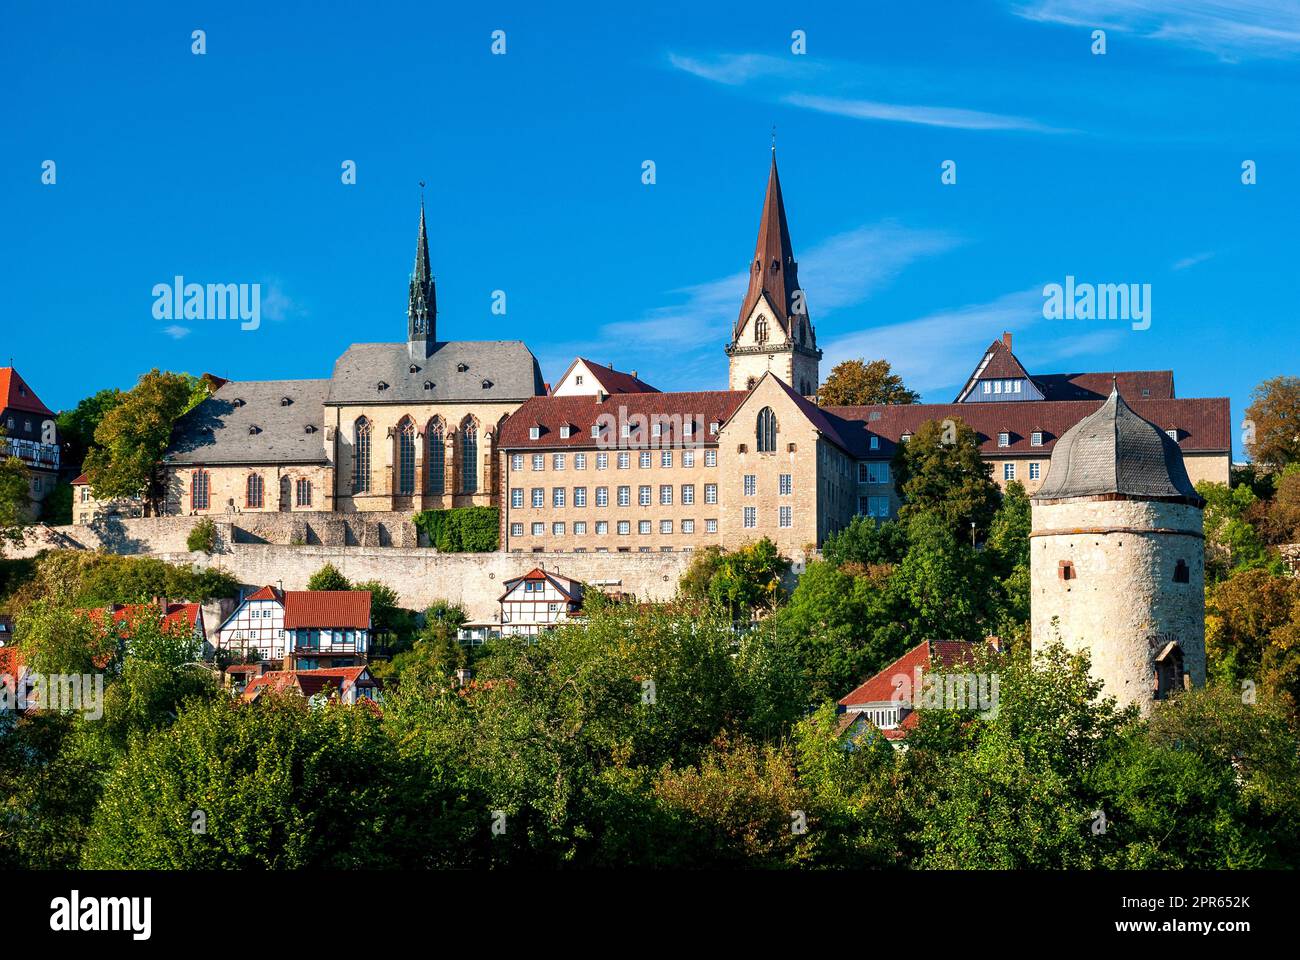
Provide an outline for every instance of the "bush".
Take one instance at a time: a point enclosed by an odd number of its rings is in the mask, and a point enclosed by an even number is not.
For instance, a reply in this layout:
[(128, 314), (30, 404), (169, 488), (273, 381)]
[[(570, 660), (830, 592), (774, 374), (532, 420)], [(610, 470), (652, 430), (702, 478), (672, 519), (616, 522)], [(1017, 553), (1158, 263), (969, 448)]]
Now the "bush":
[(427, 535), (430, 545), (442, 552), (492, 552), (499, 548), (499, 514), (496, 507), (464, 507), (444, 510), (427, 510), (415, 515), (413, 521), (416, 527)]
[(210, 517), (202, 517), (190, 531), (186, 542), (188, 550), (192, 552), (200, 551), (206, 554), (212, 554), (216, 544), (216, 529), (215, 524)]

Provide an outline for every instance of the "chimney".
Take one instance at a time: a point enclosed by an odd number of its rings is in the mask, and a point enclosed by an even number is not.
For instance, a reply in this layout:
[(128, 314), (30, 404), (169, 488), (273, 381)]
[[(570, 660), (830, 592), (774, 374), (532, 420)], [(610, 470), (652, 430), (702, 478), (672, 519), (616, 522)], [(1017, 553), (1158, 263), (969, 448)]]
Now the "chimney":
[(1009, 332), (1004, 332), (1002, 336), (1002, 341), (1008, 351), (1011, 351), (1012, 347), (1012, 334)]
[(602, 404), (606, 401), (607, 395), (603, 389), (597, 389), (595, 396), (597, 404)]
[(279, 593), (283, 594), (284, 590), (283, 585), (283, 580), (277, 580), (276, 588)]
[(637, 371), (638, 370), (633, 369), (629, 371), (632, 378), (636, 379), (638, 378)]

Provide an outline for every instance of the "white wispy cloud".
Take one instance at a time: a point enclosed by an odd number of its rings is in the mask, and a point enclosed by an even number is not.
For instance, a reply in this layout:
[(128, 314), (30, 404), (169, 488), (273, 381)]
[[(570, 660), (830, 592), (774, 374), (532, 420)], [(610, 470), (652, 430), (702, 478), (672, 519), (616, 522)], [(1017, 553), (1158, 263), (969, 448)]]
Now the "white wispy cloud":
[[(603, 324), (591, 340), (553, 347), (541, 358), (547, 370), (562, 371), (575, 354), (587, 355), (598, 362), (614, 361), (619, 370), (635, 368), (644, 379), (662, 388), (694, 383), (720, 385), (726, 374), (722, 347), (729, 339), (747, 286), (748, 274), (743, 269), (731, 275), (668, 292), (680, 302), (652, 308), (639, 318)], [(957, 236), (941, 231), (911, 228), (891, 221), (863, 226), (828, 238), (799, 258), (800, 285), (808, 292), (808, 307), (816, 323), (838, 310), (861, 302), (888, 284), (913, 262), (952, 250), (962, 242)]]
[(1215, 254), (1211, 252), (1208, 252), (1186, 257), (1177, 261), (1172, 265), (1171, 269), (1175, 271), (1181, 271), (1197, 265), (1211, 259)]
[(749, 53), (741, 54), (722, 54), (710, 57), (697, 57), (669, 52), (668, 57), (669, 63), (675, 68), (701, 78), (731, 86), (738, 86), (760, 78), (795, 75), (801, 65), (788, 58), (780, 58), (770, 55)]
[(884, 103), (879, 101), (801, 94), (790, 94), (782, 98), (783, 103), (826, 113), (858, 119), (908, 123), (939, 127), (975, 130), (1009, 131), (1013, 130), (1055, 133), (1063, 132), (1028, 118), (950, 107)]
[(306, 315), (306, 310), (295, 300), (284, 292), (279, 280), (273, 280), (262, 284), (260, 304), (261, 313), (266, 319), (276, 322), (299, 318)]
[(1251, 57), (1290, 57), (1300, 53), (1300, 5), (1283, 0), (1105, 0), (1012, 0), (1011, 9), (1015, 14), (1030, 20), (1121, 31), (1156, 40), (1164, 40), (1207, 51), (1229, 60)]
[(172, 338), (178, 340), (183, 338), (191, 332), (190, 328), (178, 325), (169, 325), (163, 329), (163, 333)]

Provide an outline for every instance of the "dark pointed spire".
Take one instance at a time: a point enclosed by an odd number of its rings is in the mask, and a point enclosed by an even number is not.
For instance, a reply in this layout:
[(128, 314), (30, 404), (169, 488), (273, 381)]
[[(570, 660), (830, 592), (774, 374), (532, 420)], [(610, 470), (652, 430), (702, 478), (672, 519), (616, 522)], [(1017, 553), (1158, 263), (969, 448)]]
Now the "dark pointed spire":
[(410, 281), (408, 308), (408, 342), (414, 355), (418, 346), (423, 347), (425, 356), (429, 347), (435, 340), (436, 302), (436, 291), (430, 265), (424, 204), (422, 192), (416, 257)]
[(774, 142), (771, 164), (754, 256), (749, 267), (749, 286), (740, 311), (735, 333), (737, 339), (745, 322), (761, 295), (766, 294), (782, 330), (788, 334), (792, 328), (791, 320), (795, 307), (795, 293), (799, 288), (796, 263), (789, 232), (777, 167)]

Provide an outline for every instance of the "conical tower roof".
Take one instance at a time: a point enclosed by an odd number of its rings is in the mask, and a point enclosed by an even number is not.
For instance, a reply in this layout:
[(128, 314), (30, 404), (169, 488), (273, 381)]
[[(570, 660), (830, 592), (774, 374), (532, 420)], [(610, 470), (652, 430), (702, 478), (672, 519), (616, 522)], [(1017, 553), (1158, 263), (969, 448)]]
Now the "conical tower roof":
[(1065, 432), (1055, 445), (1046, 479), (1031, 499), (1038, 502), (1087, 497), (1108, 496), (1137, 499), (1178, 500), (1200, 506), (1204, 505), (1189, 479), (1178, 444), (1158, 427), (1135, 413), (1113, 386), (1109, 396), (1099, 409)]

